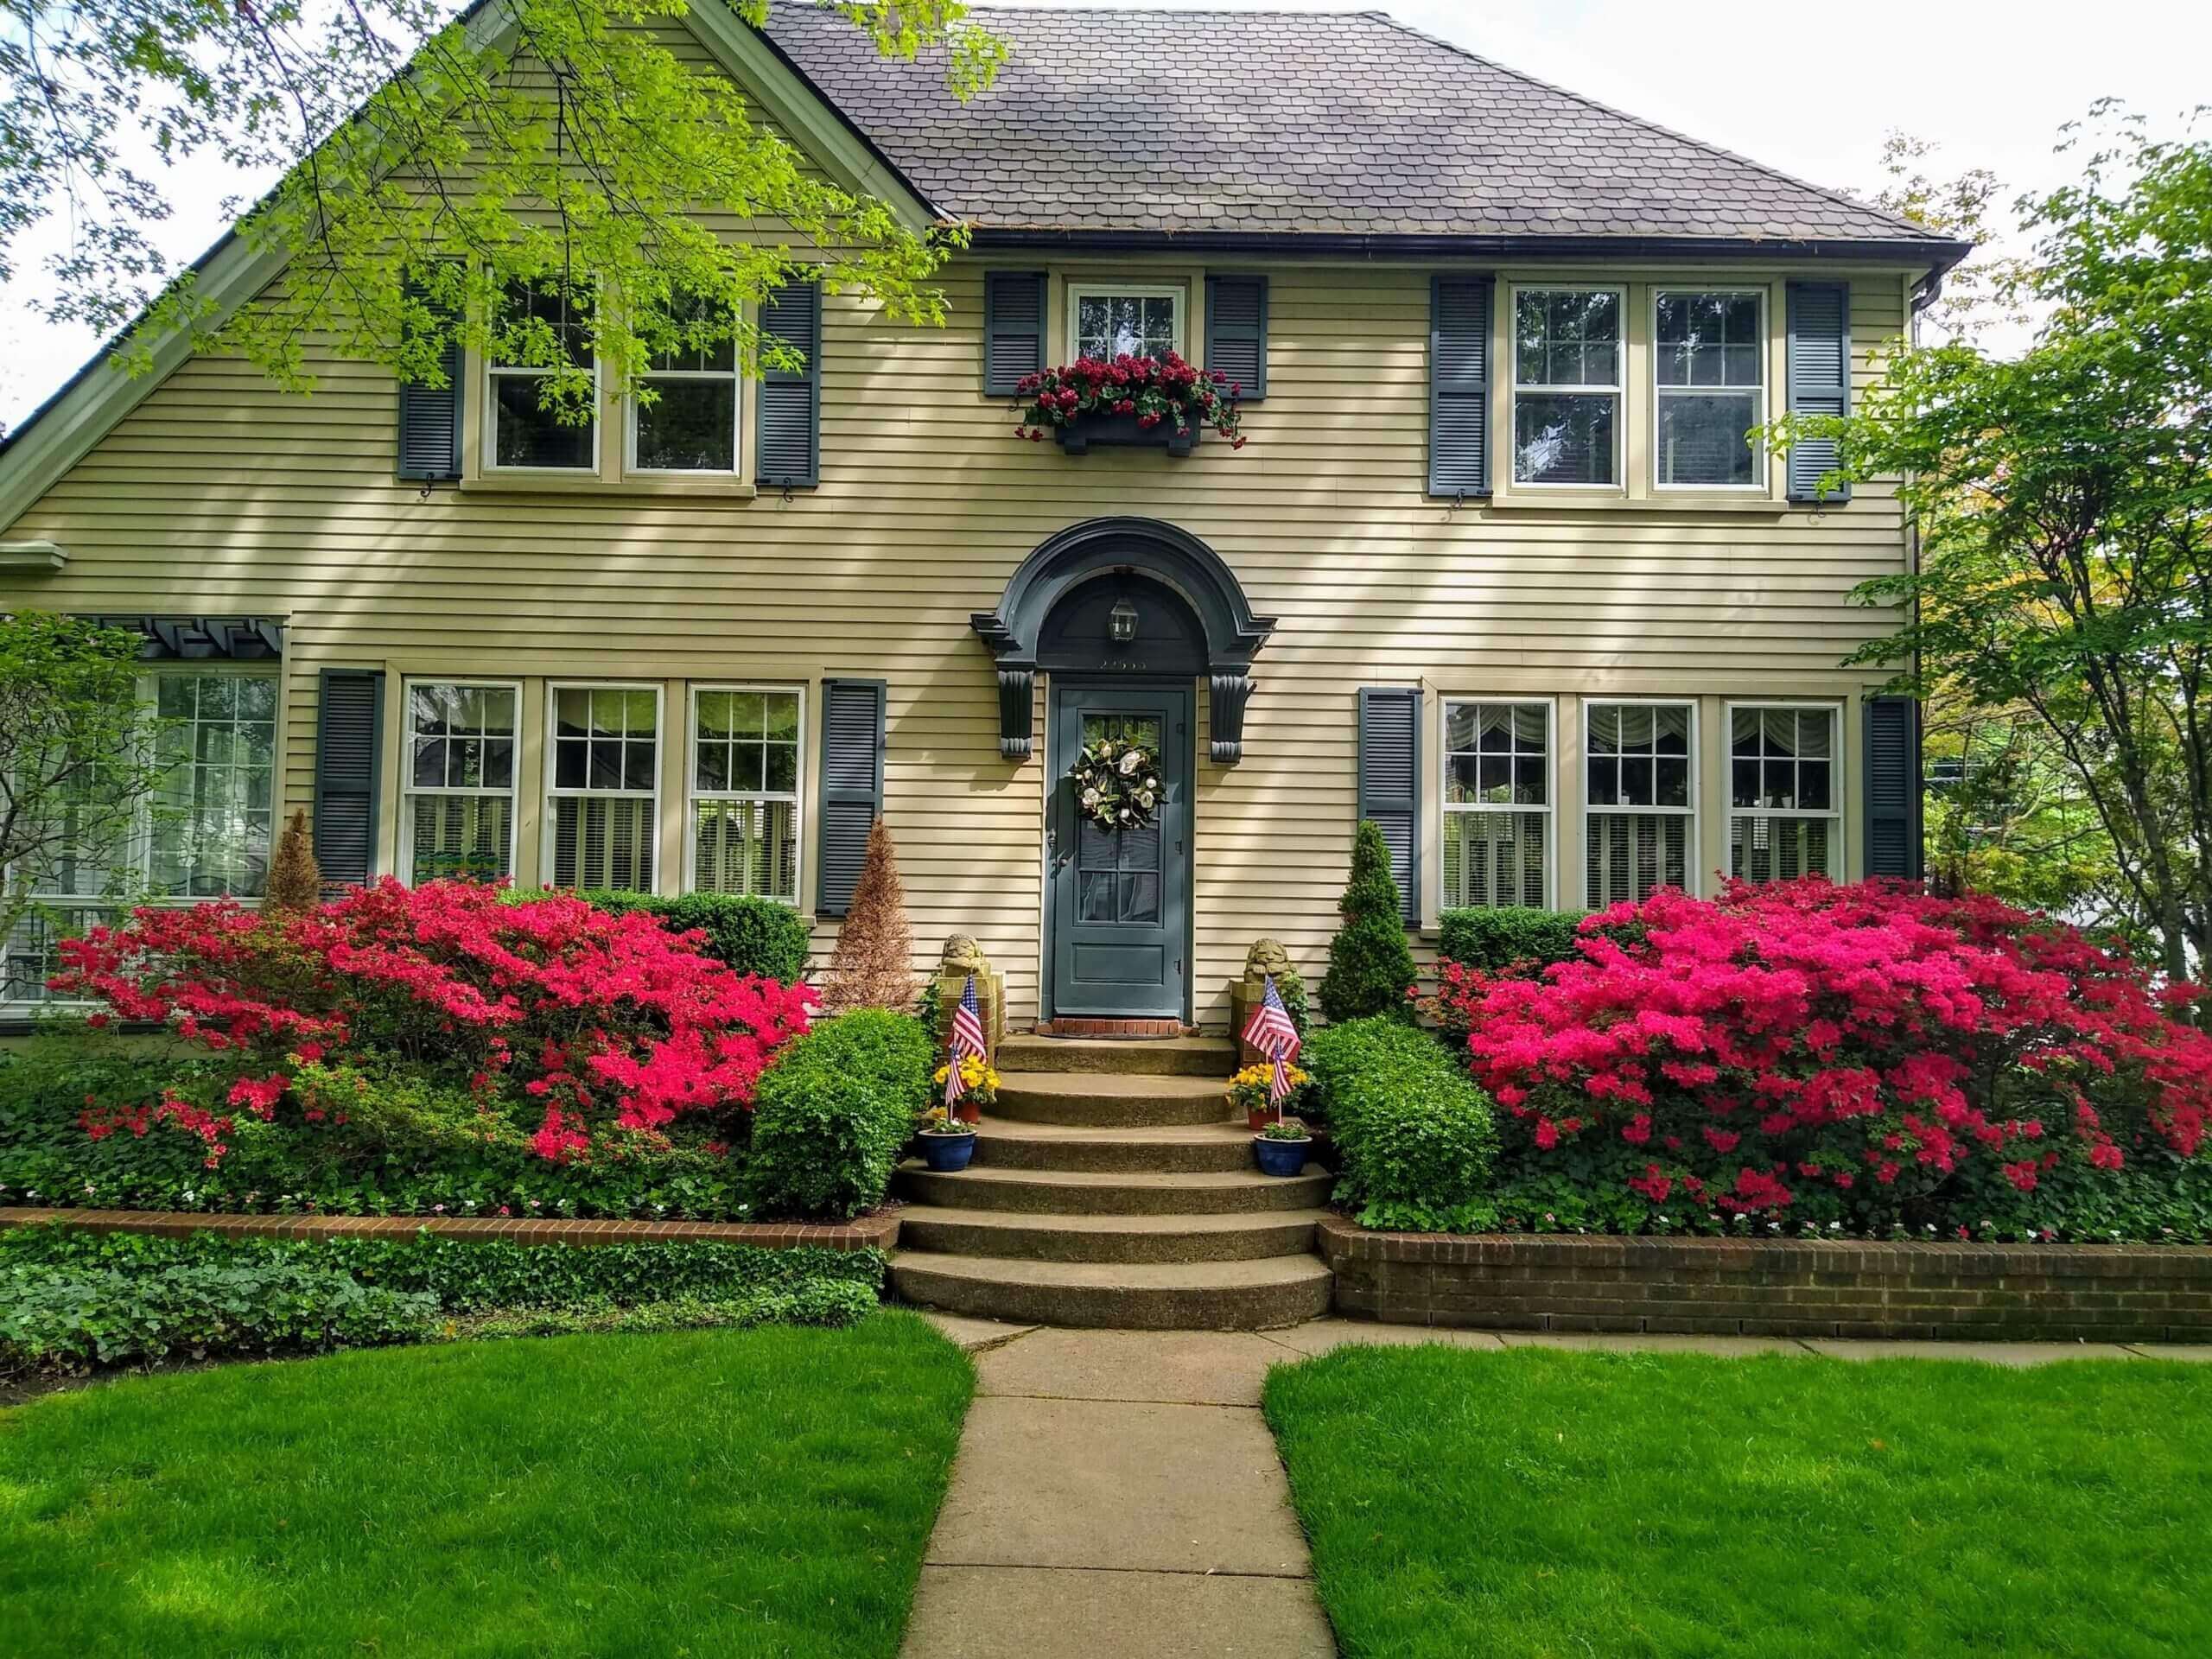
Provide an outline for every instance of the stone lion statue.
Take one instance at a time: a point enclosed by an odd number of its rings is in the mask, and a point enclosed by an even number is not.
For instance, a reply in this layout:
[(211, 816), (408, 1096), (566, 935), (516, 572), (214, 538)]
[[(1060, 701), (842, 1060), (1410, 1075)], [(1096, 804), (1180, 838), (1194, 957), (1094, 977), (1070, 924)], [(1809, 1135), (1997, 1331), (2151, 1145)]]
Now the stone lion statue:
[(1293, 971), (1291, 962), (1284, 947), (1276, 940), (1263, 938), (1254, 942), (1248, 953), (1245, 975), (1248, 979), (1257, 980), (1265, 976), (1273, 976), (1279, 979)]
[(947, 974), (988, 973), (989, 965), (975, 937), (963, 933), (956, 933), (947, 939), (941, 957), (940, 971)]

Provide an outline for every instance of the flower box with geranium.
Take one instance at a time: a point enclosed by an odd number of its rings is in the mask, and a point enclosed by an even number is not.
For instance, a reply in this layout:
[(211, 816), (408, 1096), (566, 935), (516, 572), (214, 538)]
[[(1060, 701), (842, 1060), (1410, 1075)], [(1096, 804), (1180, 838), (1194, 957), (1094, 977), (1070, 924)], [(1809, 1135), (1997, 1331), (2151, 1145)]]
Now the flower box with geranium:
[(1121, 355), (1109, 360), (1084, 358), (1026, 377), (1018, 385), (1016, 396), (1026, 404), (1016, 435), (1040, 442), (1048, 430), (1068, 454), (1083, 454), (1090, 446), (1164, 446), (1172, 455), (1187, 455), (1208, 426), (1237, 449), (1243, 446), (1238, 406), (1242, 390), (1217, 372), (1198, 370), (1171, 350), (1159, 357)]

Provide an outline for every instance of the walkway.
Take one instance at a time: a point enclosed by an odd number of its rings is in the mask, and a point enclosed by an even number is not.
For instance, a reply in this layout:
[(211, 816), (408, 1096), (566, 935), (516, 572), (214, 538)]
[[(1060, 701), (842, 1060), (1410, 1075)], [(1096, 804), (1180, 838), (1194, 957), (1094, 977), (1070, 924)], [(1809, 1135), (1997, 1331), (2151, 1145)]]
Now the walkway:
[(914, 1659), (1334, 1659), (1333, 1638), (1313, 1592), (1310, 1558), (1290, 1506), (1284, 1473), (1257, 1407), (1268, 1366), (1326, 1352), (1346, 1343), (1439, 1343), (1492, 1350), (1524, 1345), (1736, 1356), (1778, 1351), (1850, 1360), (1928, 1357), (2021, 1365), (2069, 1358), (2212, 1358), (2212, 1345), (1961, 1343), (1527, 1333), (1444, 1330), (1326, 1318), (1269, 1332), (1136, 1332), (1041, 1328), (936, 1314), (931, 1321), (976, 1355), (979, 1380), (949, 1492), (928, 1549), (903, 1656)]

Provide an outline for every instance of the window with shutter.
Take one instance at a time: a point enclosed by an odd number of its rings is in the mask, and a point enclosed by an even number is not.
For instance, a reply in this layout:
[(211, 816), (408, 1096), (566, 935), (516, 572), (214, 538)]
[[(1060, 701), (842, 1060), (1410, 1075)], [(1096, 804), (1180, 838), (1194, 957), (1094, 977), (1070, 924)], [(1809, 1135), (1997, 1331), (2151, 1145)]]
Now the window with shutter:
[(821, 319), (819, 284), (793, 283), (778, 290), (762, 303), (761, 331), (804, 355), (804, 365), (798, 372), (763, 365), (757, 392), (756, 482), (775, 487), (813, 486), (819, 483)]
[(1420, 692), (1414, 688), (1361, 688), (1358, 696), (1358, 818), (1376, 823), (1390, 851), (1393, 875), (1399, 886), (1403, 916), (1409, 925), (1419, 922), (1418, 778)]
[(983, 390), (987, 396), (1012, 397), (1022, 378), (1043, 369), (1047, 283), (1044, 273), (1030, 271), (989, 271), (984, 276)]
[(1262, 276), (1208, 276), (1206, 285), (1206, 369), (1220, 373), (1236, 391), (1243, 402), (1257, 402), (1266, 396), (1268, 280)]
[(869, 832), (882, 804), (886, 688), (883, 681), (832, 679), (823, 682), (818, 911), (822, 915), (842, 917), (847, 912), (866, 851)]
[[(1850, 343), (1848, 284), (1793, 283), (1788, 284), (1786, 365), (1789, 406), (1791, 414), (1841, 416), (1848, 411)], [(1821, 479), (1836, 465), (1836, 447), (1831, 439), (1802, 442), (1789, 448), (1786, 466), (1787, 495), (1794, 502), (1841, 501), (1850, 499), (1847, 484), (1823, 495), (1818, 488)]]
[(314, 849), (326, 893), (366, 883), (374, 877), (382, 757), (385, 675), (381, 670), (331, 668), (321, 671), (313, 810)]
[(691, 888), (695, 891), (753, 894), (796, 905), (798, 900), (804, 694), (798, 687), (702, 685), (692, 690), (690, 807)]
[(1488, 432), (1492, 287), (1491, 280), (1440, 276), (1433, 279), (1430, 344), (1430, 429), (1428, 492), (1432, 494), (1485, 496), (1491, 493)]

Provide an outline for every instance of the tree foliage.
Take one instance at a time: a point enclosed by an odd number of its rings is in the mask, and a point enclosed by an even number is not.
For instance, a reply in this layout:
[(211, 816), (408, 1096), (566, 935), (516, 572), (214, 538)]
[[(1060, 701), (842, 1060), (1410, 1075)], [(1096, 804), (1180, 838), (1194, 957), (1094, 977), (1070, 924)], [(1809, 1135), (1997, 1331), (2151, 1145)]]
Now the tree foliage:
[[(288, 387), (308, 388), (311, 341), (435, 385), (450, 340), (547, 371), (541, 398), (580, 421), (590, 411), (594, 352), (611, 385), (631, 392), (655, 354), (731, 343), (747, 368), (763, 360), (762, 340), (745, 307), (804, 272), (874, 294), (893, 317), (939, 321), (944, 300), (930, 281), (959, 234), (904, 223), (888, 204), (824, 180), (716, 67), (676, 50), (691, 0), (491, 0), (453, 18), (447, 0), (118, 0), (89, 8), (56, 0), (0, 0), (0, 283), (14, 279), (25, 232), (56, 213), (67, 217), (67, 244), (52, 261), (45, 314), (110, 334), (144, 315), (118, 350), (124, 367), (146, 368), (155, 345), (181, 332), (197, 347), (239, 352)], [(226, 320), (194, 268), (178, 269), (157, 246), (175, 169), (210, 165), (277, 182), (243, 218), (240, 236), (288, 257), (286, 278)], [(897, 57), (942, 48), (953, 88), (963, 95), (988, 81), (1004, 48), (963, 19), (963, 0), (820, 0)], [(514, 296), (523, 282), (551, 290), (581, 321), (589, 353)], [(770, 0), (697, 0), (756, 29), (766, 21)], [(764, 227), (747, 242), (720, 234), (716, 220)], [(787, 347), (769, 346), (766, 361), (798, 367)]]
[(2212, 944), (2212, 143), (2157, 140), (2126, 119), (2073, 183), (2023, 205), (2037, 244), (2006, 289), (2046, 315), (2032, 344), (2015, 359), (1995, 359), (1966, 340), (1896, 350), (1878, 387), (1850, 416), (1789, 420), (1777, 436), (1833, 436), (1844, 476), (1895, 477), (1923, 538), (1918, 569), (1864, 584), (1861, 600), (1898, 608), (1898, 626), (1850, 660), (1908, 666), (1898, 683), (1920, 691), (1946, 684), (1981, 709), (2024, 710), (2110, 842), (2119, 895), (2176, 979), (2201, 968)]

